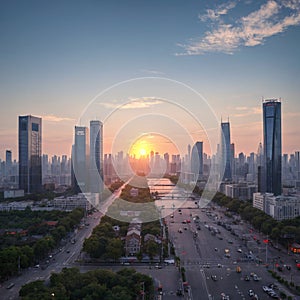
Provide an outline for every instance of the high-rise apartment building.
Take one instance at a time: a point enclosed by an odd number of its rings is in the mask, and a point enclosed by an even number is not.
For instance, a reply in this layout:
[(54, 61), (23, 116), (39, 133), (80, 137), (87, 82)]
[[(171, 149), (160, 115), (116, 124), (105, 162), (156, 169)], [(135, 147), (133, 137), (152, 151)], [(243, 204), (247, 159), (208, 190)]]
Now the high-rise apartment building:
[(230, 123), (228, 122), (221, 122), (221, 160), (220, 164), (221, 168), (221, 175), (222, 181), (231, 181), (232, 179), (232, 155), (230, 133)]
[(75, 126), (75, 133), (74, 144), (72, 148), (72, 182), (75, 192), (88, 192), (88, 183), (87, 162), (87, 158), (88, 150), (87, 146), (88, 134), (88, 128), (81, 126)]
[(281, 102), (277, 99), (271, 99), (263, 101), (263, 127), (264, 149), (264, 159), (265, 185), (265, 192), (272, 193), (276, 196), (281, 194), (282, 188), (282, 168), (281, 164), (282, 162), (281, 123)]
[(90, 123), (90, 180), (90, 191), (94, 193), (102, 193), (104, 188), (103, 181), (103, 123), (97, 120), (91, 120)]
[(42, 142), (42, 119), (40, 118), (29, 115), (30, 116), (19, 116), (19, 188), (24, 190), (25, 193), (33, 193), (40, 192), (42, 188), (42, 164), (41, 160)]

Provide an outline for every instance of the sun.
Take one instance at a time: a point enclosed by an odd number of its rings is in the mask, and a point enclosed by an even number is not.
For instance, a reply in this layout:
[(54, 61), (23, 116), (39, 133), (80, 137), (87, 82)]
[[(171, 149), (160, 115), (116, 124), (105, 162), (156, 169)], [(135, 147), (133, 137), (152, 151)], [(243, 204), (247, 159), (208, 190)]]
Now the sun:
[(142, 156), (146, 156), (147, 152), (144, 148), (140, 148), (139, 151), (140, 158)]
[(133, 156), (134, 156), (139, 159), (140, 158), (144, 157), (145, 158), (149, 152), (149, 146), (146, 140), (142, 139), (140, 139), (136, 141), (135, 142), (131, 147), (129, 153)]

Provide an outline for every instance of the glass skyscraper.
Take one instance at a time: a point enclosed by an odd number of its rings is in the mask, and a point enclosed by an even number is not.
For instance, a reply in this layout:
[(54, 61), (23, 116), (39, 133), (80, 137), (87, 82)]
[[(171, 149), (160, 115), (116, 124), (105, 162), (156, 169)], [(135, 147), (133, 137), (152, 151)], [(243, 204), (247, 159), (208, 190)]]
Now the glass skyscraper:
[(102, 122), (93, 119), (90, 123), (90, 191), (95, 193), (99, 193), (103, 192), (103, 126)]
[(36, 193), (41, 191), (42, 187), (42, 164), (41, 160), (42, 142), (42, 119), (40, 118), (29, 115), (30, 116), (19, 116), (19, 182), (19, 188), (24, 190), (25, 193)]
[(221, 164), (220, 162), (221, 170), (221, 175), (222, 181), (231, 181), (232, 179), (232, 170), (231, 163), (232, 159), (231, 150), (230, 127), (230, 123), (228, 122), (221, 122)]
[(203, 175), (203, 142), (201, 142), (197, 141), (192, 148), (191, 157), (191, 173), (195, 174), (195, 176), (196, 182), (199, 178), (199, 176)]
[(73, 183), (75, 192), (88, 192), (88, 180), (87, 163), (88, 147), (87, 149), (88, 133), (88, 128), (83, 126), (75, 126), (75, 131), (74, 144), (72, 148), (72, 171)]
[(265, 188), (265, 192), (273, 193), (275, 195), (280, 195), (282, 190), (282, 167), (281, 162), (282, 158), (281, 125), (281, 102), (277, 99), (271, 99), (263, 101), (263, 127), (264, 149), (264, 168)]

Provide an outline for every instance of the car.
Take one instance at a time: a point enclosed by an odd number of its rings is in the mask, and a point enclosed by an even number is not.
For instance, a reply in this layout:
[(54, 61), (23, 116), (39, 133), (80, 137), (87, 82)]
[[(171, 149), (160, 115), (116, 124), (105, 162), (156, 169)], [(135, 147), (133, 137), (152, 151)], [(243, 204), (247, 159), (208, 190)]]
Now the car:
[(250, 281), (250, 277), (247, 275), (245, 275), (244, 278), (245, 281)]
[(5, 288), (10, 289), (15, 286), (15, 283), (11, 283)]
[(197, 226), (197, 230), (201, 230), (201, 227), (199, 226)]
[(278, 271), (282, 272), (283, 270), (284, 269), (280, 266), (278, 266), (277, 270), (278, 268)]
[(219, 268), (221, 268), (222, 266), (219, 262), (217, 266)]
[(267, 292), (269, 296), (270, 296), (274, 299), (279, 299), (278, 295), (276, 293), (276, 291), (275, 293), (272, 289), (271, 291)]
[(188, 230), (188, 228), (186, 227), (184, 227), (184, 230)]
[(248, 289), (248, 294), (251, 298), (252, 297), (255, 295), (253, 290), (251, 289), (249, 291)]
[(242, 249), (238, 248), (240, 249), (237, 249), (237, 252), (242, 253)]
[(289, 270), (291, 270), (291, 266), (287, 265), (286, 264), (286, 269)]
[(41, 266), (38, 264), (33, 267), (35, 268), (39, 268)]
[(253, 280), (255, 281), (259, 281), (260, 279), (255, 273), (253, 276)]
[(211, 275), (211, 277), (213, 281), (217, 281), (217, 276), (215, 275)]
[(68, 253), (70, 253), (70, 250), (65, 251)]
[(182, 296), (183, 294), (182, 290), (180, 289), (178, 289), (176, 293), (177, 296)]
[(266, 292), (270, 292), (268, 291), (273, 290), (267, 286), (262, 286), (263, 291)]
[(174, 218), (174, 215), (170, 215), (171, 218)]
[(182, 224), (187, 224), (186, 220), (184, 220), (183, 219)]
[(221, 294), (221, 299), (224, 300), (230, 300), (230, 299), (229, 295), (227, 295), (224, 293)]
[(274, 289), (278, 289), (278, 286), (276, 284), (272, 283), (271, 282), (268, 286), (269, 288)]
[(214, 248), (215, 251), (218, 251), (218, 248)]
[(178, 231), (180, 233), (182, 233), (183, 232), (181, 228), (179, 228)]
[(232, 240), (228, 240), (229, 245), (230, 244), (233, 244), (233, 241)]

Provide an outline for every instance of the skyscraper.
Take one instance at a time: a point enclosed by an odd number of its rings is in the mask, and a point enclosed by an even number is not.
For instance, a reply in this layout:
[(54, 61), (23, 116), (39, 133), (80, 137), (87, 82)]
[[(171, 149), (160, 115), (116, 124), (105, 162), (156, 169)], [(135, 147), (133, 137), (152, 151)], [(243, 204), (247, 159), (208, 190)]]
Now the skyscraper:
[(199, 177), (203, 175), (203, 142), (198, 141), (193, 145), (192, 149), (191, 158), (191, 173), (195, 174), (195, 180), (196, 182), (199, 178)]
[(40, 118), (29, 115), (30, 116), (19, 116), (19, 188), (24, 190), (25, 193), (33, 193), (40, 192), (42, 188), (42, 165), (41, 161), (42, 141), (42, 119)]
[(12, 167), (12, 151), (10, 150), (6, 150), (6, 154), (5, 167), (5, 177), (6, 177), (8, 181), (9, 179), (9, 178), (12, 174), (11, 175)]
[(75, 133), (74, 144), (72, 148), (72, 168), (73, 186), (76, 192), (88, 192), (88, 185), (87, 162), (87, 155), (88, 151), (87, 146), (88, 128), (81, 126), (75, 126)]
[(227, 122), (221, 122), (221, 160), (220, 164), (221, 168), (221, 175), (222, 181), (231, 181), (232, 179), (232, 169), (231, 165), (232, 159), (231, 147), (230, 130), (230, 125), (229, 121)]
[(90, 123), (90, 191), (94, 193), (103, 193), (103, 126), (102, 122), (93, 119)]
[(281, 181), (282, 171), (281, 160), (282, 154), (281, 131), (281, 102), (277, 99), (269, 99), (263, 101), (263, 128), (264, 148), (265, 170), (265, 174), (266, 188), (265, 192), (274, 193), (274, 195), (280, 195), (282, 190), (282, 185)]

